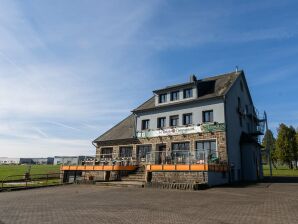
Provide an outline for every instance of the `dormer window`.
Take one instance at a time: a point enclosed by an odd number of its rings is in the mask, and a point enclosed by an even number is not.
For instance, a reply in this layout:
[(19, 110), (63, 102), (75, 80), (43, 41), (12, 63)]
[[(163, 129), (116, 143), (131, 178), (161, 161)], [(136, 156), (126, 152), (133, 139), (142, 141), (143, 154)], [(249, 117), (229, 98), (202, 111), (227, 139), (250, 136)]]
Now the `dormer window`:
[(165, 103), (167, 100), (167, 94), (160, 94), (159, 97), (159, 103)]
[(179, 91), (175, 91), (171, 92), (171, 101), (174, 101), (179, 100)]
[(193, 89), (191, 88), (187, 89), (184, 89), (183, 92), (183, 96), (184, 100), (186, 98), (191, 98), (193, 95)]

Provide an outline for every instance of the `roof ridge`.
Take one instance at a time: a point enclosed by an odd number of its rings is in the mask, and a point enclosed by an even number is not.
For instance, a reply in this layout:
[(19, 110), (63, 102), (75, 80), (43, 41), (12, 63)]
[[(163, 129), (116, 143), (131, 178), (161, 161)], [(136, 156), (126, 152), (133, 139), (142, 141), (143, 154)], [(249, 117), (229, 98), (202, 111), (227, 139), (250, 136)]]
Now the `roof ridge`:
[(240, 71), (235, 72), (237, 71), (227, 72), (229, 73), (223, 73), (212, 76), (206, 77), (202, 79), (198, 79), (198, 81), (202, 80), (203, 81), (205, 80), (217, 78), (229, 75), (236, 74), (234, 75), (239, 74), (239, 76), (242, 72), (243, 74), (243, 70), (238, 70)]
[(101, 135), (94, 140), (92, 141), (94, 142), (98, 140), (96, 139), (99, 139), (104, 136), (104, 135), (108, 133), (115, 128), (116, 128), (124, 122), (124, 121), (134, 115), (133, 114), (132, 112), (131, 114), (119, 122), (115, 125), (113, 126)]

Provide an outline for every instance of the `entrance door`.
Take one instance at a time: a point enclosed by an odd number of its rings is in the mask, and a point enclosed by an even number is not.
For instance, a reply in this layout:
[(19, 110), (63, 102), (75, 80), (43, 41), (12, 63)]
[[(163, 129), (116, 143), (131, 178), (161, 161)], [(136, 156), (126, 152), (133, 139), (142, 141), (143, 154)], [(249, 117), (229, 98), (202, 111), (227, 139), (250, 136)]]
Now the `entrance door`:
[(166, 150), (166, 146), (165, 144), (161, 144), (156, 146), (157, 150), (155, 154), (156, 154), (155, 157), (155, 163), (158, 164), (163, 164), (165, 163), (166, 155), (165, 156)]

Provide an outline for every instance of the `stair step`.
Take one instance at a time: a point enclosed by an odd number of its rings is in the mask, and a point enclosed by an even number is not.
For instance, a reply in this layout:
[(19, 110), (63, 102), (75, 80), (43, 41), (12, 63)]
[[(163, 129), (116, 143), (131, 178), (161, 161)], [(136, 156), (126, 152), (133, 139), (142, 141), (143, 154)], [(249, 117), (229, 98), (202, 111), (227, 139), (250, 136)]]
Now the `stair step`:
[(96, 182), (97, 187), (98, 186), (107, 187), (126, 187), (139, 188), (143, 188), (145, 184), (144, 182), (128, 181), (121, 181), (119, 182)]

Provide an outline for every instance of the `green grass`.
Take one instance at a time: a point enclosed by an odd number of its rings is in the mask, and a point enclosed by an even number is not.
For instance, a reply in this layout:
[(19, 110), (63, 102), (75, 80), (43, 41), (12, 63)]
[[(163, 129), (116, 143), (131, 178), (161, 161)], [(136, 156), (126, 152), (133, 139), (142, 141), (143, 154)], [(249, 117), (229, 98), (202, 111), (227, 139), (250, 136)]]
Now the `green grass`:
[[(277, 166), (277, 169), (272, 166), (272, 176), (285, 176), (294, 177), (298, 177), (298, 169), (294, 169), (292, 170), (290, 169), (286, 166)], [(263, 165), (263, 170), (264, 176), (270, 176), (270, 172), (269, 165)]]
[[(0, 168), (0, 181), (7, 176), (16, 175), (24, 175), (24, 174), (28, 169), (28, 165), (1, 165)], [(55, 173), (59, 173), (60, 171), (60, 166), (58, 165), (32, 165), (31, 168), (31, 174), (40, 174)], [(20, 179), (23, 177), (19, 176), (14, 178), (12, 177), (8, 179)]]

